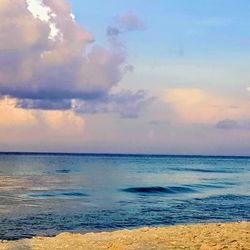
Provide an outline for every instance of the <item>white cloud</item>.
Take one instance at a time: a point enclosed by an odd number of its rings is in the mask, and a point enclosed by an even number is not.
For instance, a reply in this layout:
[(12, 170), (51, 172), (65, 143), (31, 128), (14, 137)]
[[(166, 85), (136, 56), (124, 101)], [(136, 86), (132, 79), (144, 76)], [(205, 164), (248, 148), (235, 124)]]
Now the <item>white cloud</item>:
[(55, 23), (53, 22), (51, 22), (51, 17), (55, 17), (56, 15), (57, 14), (53, 13), (49, 7), (44, 5), (42, 0), (26, 0), (26, 1), (28, 5), (28, 9), (32, 14), (34, 17), (39, 19), (42, 21), (49, 23), (50, 31), (49, 39), (55, 39), (56, 36), (59, 35), (60, 30), (57, 28)]
[[(105, 94), (115, 85), (119, 82), (121, 75), (120, 65), (124, 62), (125, 58), (124, 52), (119, 49), (109, 50), (99, 46), (92, 47), (86, 51), (87, 47), (93, 40), (93, 35), (82, 27), (72, 19), (70, 5), (63, 0), (59, 1), (55, 0), (44, 0), (44, 5), (41, 1), (33, 0), (29, 0), (27, 5), (26, 0), (19, 0), (17, 4), (13, 5), (11, 0), (2, 0), (0, 4), (1, 8), (0, 15), (1, 20), (0, 27), (0, 62), (2, 66), (0, 69), (0, 95), (17, 98), (38, 99), (62, 99), (83, 98)], [(60, 32), (61, 36), (52, 40), (48, 38), (51, 34), (51, 24), (55, 25)], [(27, 6), (32, 10), (32, 16)]]
[[(123, 69), (126, 58), (125, 46), (117, 46), (112, 43), (108, 49), (94, 43), (94, 35), (78, 24), (73, 16), (70, 4), (63, 0), (19, 0), (13, 7), (12, 0), (1, 0), (0, 5), (0, 87), (0, 96), (17, 99), (17, 107), (26, 109), (57, 110), (73, 110), (72, 100), (84, 101), (84, 107), (104, 105), (101, 101), (105, 99), (112, 100), (113, 109), (101, 108), (102, 110), (119, 113), (123, 116), (137, 116), (141, 106), (144, 102), (144, 95), (138, 95), (138, 91), (125, 96), (132, 99), (134, 104), (122, 102), (119, 94), (115, 96), (110, 94), (113, 88), (117, 86), (125, 73)], [(124, 17), (130, 26), (139, 26), (140, 22), (133, 14)], [(130, 108), (129, 112), (125, 111)]]
[(44, 5), (42, 0), (26, 0), (28, 5), (28, 9), (32, 14), (35, 18), (39, 18), (41, 21), (45, 21), (48, 22), (50, 20), (51, 16), (51, 9), (47, 6)]

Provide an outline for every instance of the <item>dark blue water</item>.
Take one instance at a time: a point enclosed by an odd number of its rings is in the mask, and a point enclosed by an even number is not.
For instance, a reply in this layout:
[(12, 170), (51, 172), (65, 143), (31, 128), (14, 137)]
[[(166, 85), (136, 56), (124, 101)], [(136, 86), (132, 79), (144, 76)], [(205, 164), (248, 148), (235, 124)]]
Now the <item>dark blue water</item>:
[(24, 154), (0, 154), (0, 239), (17, 239), (41, 235), (53, 235), (63, 231), (72, 231), (76, 232), (108, 230), (149, 225), (170, 225), (182, 223), (215, 222), (250, 220), (250, 158), (238, 157), (198, 157), (156, 156), (110, 155)]

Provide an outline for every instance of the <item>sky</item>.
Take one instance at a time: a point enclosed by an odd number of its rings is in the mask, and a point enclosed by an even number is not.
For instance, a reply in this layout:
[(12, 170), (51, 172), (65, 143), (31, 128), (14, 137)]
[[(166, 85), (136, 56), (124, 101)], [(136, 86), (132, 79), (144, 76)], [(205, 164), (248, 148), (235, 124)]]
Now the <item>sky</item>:
[(69, 0), (0, 0), (0, 151), (65, 152), (178, 154), (221, 155), (250, 155), (250, 21), (249, 14), (250, 2), (246, 0), (235, 1), (231, 0), (159, 0), (155, 1), (129, 0), (124, 1), (110, 0), (101, 1)]

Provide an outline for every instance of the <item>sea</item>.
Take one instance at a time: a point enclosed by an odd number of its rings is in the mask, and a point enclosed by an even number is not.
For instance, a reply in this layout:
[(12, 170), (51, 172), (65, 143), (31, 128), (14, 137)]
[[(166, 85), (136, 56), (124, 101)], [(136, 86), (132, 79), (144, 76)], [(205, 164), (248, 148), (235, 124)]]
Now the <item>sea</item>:
[(13, 240), (38, 236), (52, 236), (65, 231), (72, 232), (109, 231), (127, 228), (136, 228), (146, 226), (161, 226), (181, 224), (244, 221), (250, 221), (250, 157), (188, 156), (93, 154), (57, 154), (17, 153), (0, 153), (0, 240)]

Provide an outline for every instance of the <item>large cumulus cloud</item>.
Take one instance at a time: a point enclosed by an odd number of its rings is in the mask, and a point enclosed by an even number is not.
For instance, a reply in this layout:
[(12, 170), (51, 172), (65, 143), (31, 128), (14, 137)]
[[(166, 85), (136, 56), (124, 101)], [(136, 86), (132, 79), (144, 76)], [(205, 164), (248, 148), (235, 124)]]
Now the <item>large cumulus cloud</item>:
[[(45, 18), (33, 15), (29, 9), (31, 3), (39, 0), (19, 0), (14, 2), (11, 0), (1, 0), (0, 7), (0, 95), (17, 99), (17, 106), (21, 108), (32, 109), (75, 109), (73, 103), (78, 103), (78, 111), (80, 107), (94, 105), (104, 103), (104, 107), (108, 99), (115, 105), (116, 102), (120, 106), (120, 97), (114, 98), (114, 96), (109, 94), (110, 90), (119, 83), (123, 73), (122, 66), (125, 61), (126, 57), (124, 46), (118, 46), (113, 44), (107, 49), (95, 44), (93, 35), (78, 24), (71, 15), (71, 6), (63, 0), (43, 0)], [(140, 104), (139, 100), (143, 101), (144, 96), (127, 92), (128, 100), (138, 107), (134, 110), (138, 110)], [(131, 30), (132, 24), (143, 25), (137, 20), (135, 15), (131, 15), (125, 20), (120, 18), (119, 22), (127, 22), (129, 26), (126, 30)], [(85, 108), (81, 108), (82, 112), (84, 112)], [(107, 110), (105, 107), (99, 110)], [(112, 110), (120, 110), (120, 108), (116, 108)], [(128, 104), (124, 106), (128, 109)]]

